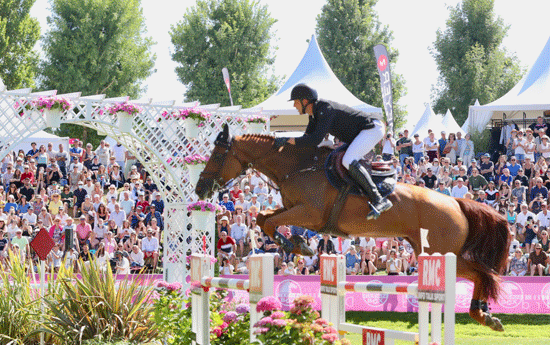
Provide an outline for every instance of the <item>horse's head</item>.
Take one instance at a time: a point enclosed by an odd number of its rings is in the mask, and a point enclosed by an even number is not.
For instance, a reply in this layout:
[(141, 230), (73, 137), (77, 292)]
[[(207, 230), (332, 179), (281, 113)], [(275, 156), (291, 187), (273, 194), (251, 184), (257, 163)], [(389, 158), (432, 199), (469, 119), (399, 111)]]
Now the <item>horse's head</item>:
[(212, 196), (214, 192), (221, 188), (230, 180), (240, 175), (244, 168), (236, 155), (232, 146), (233, 142), (230, 137), (228, 125), (225, 124), (222, 132), (220, 132), (215, 141), (215, 147), (210, 158), (207, 163), (205, 168), (201, 173), (200, 177), (195, 189), (195, 192), (201, 200)]

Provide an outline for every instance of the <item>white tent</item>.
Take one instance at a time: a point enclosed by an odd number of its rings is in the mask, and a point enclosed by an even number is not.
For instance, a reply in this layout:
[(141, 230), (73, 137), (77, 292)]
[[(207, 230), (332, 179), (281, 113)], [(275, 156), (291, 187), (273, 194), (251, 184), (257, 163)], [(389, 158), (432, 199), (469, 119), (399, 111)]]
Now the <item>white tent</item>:
[(17, 145), (14, 149), (16, 153), (21, 148), (26, 154), (31, 148), (31, 143), (36, 142), (38, 148), (43, 144), (46, 148), (48, 143), (53, 143), (53, 150), (58, 151), (59, 149), (59, 144), (64, 144), (64, 150), (67, 151), (69, 150), (69, 137), (60, 137), (53, 134), (48, 133), (44, 131), (40, 131), (35, 133), (28, 137)]
[(410, 135), (411, 138), (415, 134), (419, 134), (421, 141), (428, 136), (428, 129), (431, 129), (435, 134), (436, 139), (439, 139), (441, 131), (449, 132), (442, 123), (442, 118), (434, 113), (433, 109), (431, 108), (430, 104), (426, 104), (426, 107), (424, 112)]
[(491, 119), (523, 119), (525, 114), (525, 118), (532, 119), (543, 115), (545, 111), (550, 110), (550, 37), (545, 46), (537, 59), (526, 75), (506, 94), (494, 102), (481, 106), (478, 105), (470, 106), (469, 113), (470, 126), (478, 130), (484, 129)]
[(454, 118), (454, 117), (449, 109), (448, 109), (441, 122), (446, 129), (447, 133), (455, 133), (455, 134), (459, 132), (464, 136), (467, 132), (463, 131)]
[(282, 87), (273, 95), (270, 98), (253, 108), (262, 108), (262, 114), (267, 115), (299, 115), (292, 102), (289, 102), (290, 94), (293, 87), (297, 84), (304, 83), (316, 89), (320, 97), (338, 102), (366, 112), (372, 114), (378, 114), (381, 118), (382, 114), (381, 108), (374, 107), (358, 99), (349, 91), (345, 87), (334, 74), (323, 56), (314, 34), (312, 36), (310, 43), (306, 52), (298, 66)]

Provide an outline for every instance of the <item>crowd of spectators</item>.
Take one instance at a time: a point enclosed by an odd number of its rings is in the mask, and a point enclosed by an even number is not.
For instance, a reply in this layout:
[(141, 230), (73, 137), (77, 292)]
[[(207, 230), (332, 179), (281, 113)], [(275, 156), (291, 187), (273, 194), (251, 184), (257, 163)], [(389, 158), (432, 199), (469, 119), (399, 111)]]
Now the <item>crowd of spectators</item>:
[[(531, 275), (547, 275), (550, 267), (550, 212), (548, 204), (548, 191), (550, 187), (550, 148), (549, 127), (540, 116), (536, 122), (524, 130), (510, 129), (506, 139), (503, 143), (506, 149), (495, 161), (490, 160), (494, 153), (476, 151), (469, 134), (440, 132), (438, 136), (431, 130), (425, 139), (416, 134), (411, 138), (407, 129), (399, 133), (396, 141), (390, 133), (380, 142), (381, 154), (374, 157), (376, 161), (390, 161), (397, 172), (398, 181), (412, 184), (458, 198), (468, 198), (491, 206), (507, 218), (513, 238), (509, 250), (508, 264), (503, 274), (516, 276)], [(385, 271), (388, 275), (405, 274), (416, 274), (416, 257), (411, 245), (404, 238), (367, 238), (361, 237), (346, 239), (318, 234), (312, 231), (294, 226), (281, 226), (276, 230), (287, 236), (304, 235), (315, 254), (312, 258), (285, 254), (256, 224), (255, 217), (260, 210), (281, 208), (281, 199), (272, 182), (257, 172), (248, 171), (246, 176), (234, 184), (229, 192), (223, 195), (221, 203), (226, 212), (218, 218), (218, 253), (222, 273), (247, 273), (246, 261), (253, 248), (258, 252), (272, 253), (275, 258), (276, 274), (313, 274), (318, 272), (318, 256), (323, 253), (337, 253), (345, 255), (348, 274), (374, 274), (378, 271)], [(341, 144), (325, 139), (321, 145), (335, 147)]]
[(76, 139), (67, 150), (62, 143), (55, 150), (52, 143), (38, 147), (33, 142), (27, 151), (21, 150), (7, 154), (1, 161), (0, 190), (0, 262), (5, 263), (9, 258), (8, 254), (10, 250), (21, 259), (39, 261), (29, 244), (42, 228), (53, 238), (55, 245), (47, 257), (47, 268), (57, 272), (63, 263), (66, 268), (79, 270), (77, 263), (79, 258), (85, 262), (94, 257), (104, 269), (110, 261), (113, 272), (122, 274), (136, 272), (145, 267), (153, 268), (157, 267), (164, 223), (163, 215), (164, 203), (157, 187), (138, 161), (119, 143), (111, 146), (103, 140), (94, 151), (91, 144)]

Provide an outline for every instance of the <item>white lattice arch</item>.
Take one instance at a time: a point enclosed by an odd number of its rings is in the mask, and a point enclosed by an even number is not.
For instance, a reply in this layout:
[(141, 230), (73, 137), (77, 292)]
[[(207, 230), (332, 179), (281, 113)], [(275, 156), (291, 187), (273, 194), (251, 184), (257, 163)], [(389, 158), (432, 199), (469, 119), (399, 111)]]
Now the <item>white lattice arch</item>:
[[(247, 132), (246, 124), (239, 120), (259, 113), (243, 112), (239, 106), (220, 108), (218, 104), (199, 106), (213, 114), (212, 118), (202, 129), (198, 138), (187, 139), (180, 123), (173, 120), (164, 120), (160, 115), (165, 111), (171, 112), (176, 109), (197, 106), (197, 102), (175, 105), (175, 101), (157, 102), (139, 100), (131, 102), (143, 108), (142, 112), (134, 117), (131, 133), (120, 132), (117, 115), (102, 114), (101, 110), (114, 103), (128, 101), (128, 97), (107, 98), (103, 95), (80, 97), (80, 92), (71, 94), (59, 95), (72, 100), (75, 107), (62, 117), (62, 123), (71, 123), (94, 129), (118, 141), (143, 164), (157, 185), (165, 203), (164, 259), (163, 257), (164, 280), (185, 282), (188, 275), (186, 267), (186, 256), (192, 252), (214, 255), (215, 243), (214, 223), (206, 231), (192, 230), (186, 209), (188, 203), (197, 199), (193, 186), (188, 180), (187, 172), (183, 164), (183, 158), (187, 155), (195, 153), (208, 156), (212, 149), (212, 143), (224, 124), (229, 123), (232, 135), (239, 135)], [(10, 90), (0, 90), (0, 154), (2, 158), (21, 142), (31, 135), (47, 127), (43, 115), (35, 111), (26, 111), (23, 116), (18, 115), (23, 109), (17, 107), (16, 102), (29, 101), (39, 97), (55, 95), (56, 91), (33, 93), (31, 89)], [(269, 132), (269, 120), (264, 130)]]

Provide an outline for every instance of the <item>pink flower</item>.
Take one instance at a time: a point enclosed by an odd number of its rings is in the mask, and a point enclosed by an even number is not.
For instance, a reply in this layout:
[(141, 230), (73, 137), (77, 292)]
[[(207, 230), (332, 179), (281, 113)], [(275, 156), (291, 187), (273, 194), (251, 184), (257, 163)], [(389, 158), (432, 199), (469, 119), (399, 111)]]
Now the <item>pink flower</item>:
[(283, 319), (275, 319), (274, 321), (273, 319), (272, 325), (278, 327), (282, 327), (286, 326), (287, 322), (287, 320)]
[(254, 326), (255, 327), (262, 327), (267, 325), (271, 325), (273, 323), (273, 319), (271, 317), (267, 316), (258, 321)]
[(240, 314), (244, 314), (249, 312), (250, 311), (250, 307), (248, 305), (244, 304), (239, 304), (236, 308), (236, 312)]
[(211, 333), (215, 334), (218, 339), (223, 334), (222, 329), (219, 327), (214, 327), (216, 328), (212, 329)]
[(336, 334), (338, 333), (336, 329), (332, 327), (329, 326), (324, 329), (325, 331), (325, 333), (330, 334)]
[(321, 318), (319, 318), (315, 320), (315, 323), (322, 326), (328, 325), (330, 323), (326, 320)]
[(258, 302), (256, 309), (257, 311), (258, 312), (273, 311), (282, 309), (282, 305), (280, 301), (276, 297), (272, 296), (268, 296), (263, 298)]
[(180, 291), (182, 287), (183, 287), (181, 283), (177, 282), (173, 282), (167, 286), (168, 291), (172, 291), (176, 292)]
[(235, 311), (229, 311), (224, 315), (223, 320), (228, 323), (230, 323), (234, 322), (237, 318), (238, 315), (237, 314)]
[(271, 317), (274, 319), (280, 319), (285, 317), (285, 313), (281, 311), (274, 311), (276, 312), (272, 313)]
[(157, 288), (167, 288), (169, 285), (169, 283), (165, 281), (161, 281), (157, 283)]
[(317, 333), (322, 333), (324, 331), (323, 326), (316, 324), (312, 324), (311, 327), (312, 330)]
[(268, 332), (269, 330), (269, 328), (259, 328), (255, 330), (254, 333), (257, 334), (264, 334)]
[(332, 333), (330, 334), (324, 334), (322, 337), (322, 339), (327, 341), (332, 344), (333, 343), (339, 338), (337, 334)]

